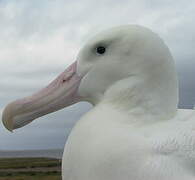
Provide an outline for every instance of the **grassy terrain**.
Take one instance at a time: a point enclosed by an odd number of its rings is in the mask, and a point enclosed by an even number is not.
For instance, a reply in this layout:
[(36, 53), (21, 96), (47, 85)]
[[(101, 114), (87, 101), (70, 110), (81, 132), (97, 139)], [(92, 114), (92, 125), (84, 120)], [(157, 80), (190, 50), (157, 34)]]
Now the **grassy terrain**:
[(60, 172), (61, 168), (61, 163), (60, 161), (56, 159), (42, 158), (2, 158), (4, 159), (0, 159), (0, 180), (61, 180)]

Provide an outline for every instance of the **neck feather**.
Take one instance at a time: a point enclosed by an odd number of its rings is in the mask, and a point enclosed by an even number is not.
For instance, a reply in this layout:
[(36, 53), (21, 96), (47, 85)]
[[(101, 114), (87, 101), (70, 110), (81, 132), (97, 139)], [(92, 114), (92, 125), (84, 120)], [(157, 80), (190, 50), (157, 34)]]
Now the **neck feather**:
[(152, 119), (156, 118), (161, 119), (169, 119), (175, 116), (177, 109), (178, 99), (177, 84), (177, 80), (174, 78), (164, 79), (150, 78), (146, 77), (142, 78), (134, 76), (124, 79), (116, 83), (107, 90), (101, 103), (108, 104), (114, 108), (127, 113), (131, 115), (139, 117), (141, 119)]

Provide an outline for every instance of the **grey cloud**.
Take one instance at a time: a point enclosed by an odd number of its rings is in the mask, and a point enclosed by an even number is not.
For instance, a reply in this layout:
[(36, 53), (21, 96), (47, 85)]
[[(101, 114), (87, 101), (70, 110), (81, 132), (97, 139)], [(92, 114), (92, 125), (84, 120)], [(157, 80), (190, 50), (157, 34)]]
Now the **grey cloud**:
[(193, 59), (186, 59), (179, 65), (178, 66), (178, 74), (180, 82), (179, 84), (180, 90), (180, 107), (191, 108), (195, 105), (195, 69), (195, 60)]

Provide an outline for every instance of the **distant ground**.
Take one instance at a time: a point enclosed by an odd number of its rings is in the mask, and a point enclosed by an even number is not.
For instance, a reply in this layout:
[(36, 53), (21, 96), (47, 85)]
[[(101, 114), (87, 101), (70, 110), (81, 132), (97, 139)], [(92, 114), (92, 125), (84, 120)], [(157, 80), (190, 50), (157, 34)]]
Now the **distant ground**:
[(1, 158), (0, 161), (0, 180), (61, 180), (61, 162), (59, 159), (47, 158)]
[(60, 159), (62, 158), (63, 150), (64, 149), (48, 149), (42, 150), (44, 149), (40, 150), (1, 150), (0, 148), (0, 158), (21, 158), (36, 157), (40, 157), (53, 158)]

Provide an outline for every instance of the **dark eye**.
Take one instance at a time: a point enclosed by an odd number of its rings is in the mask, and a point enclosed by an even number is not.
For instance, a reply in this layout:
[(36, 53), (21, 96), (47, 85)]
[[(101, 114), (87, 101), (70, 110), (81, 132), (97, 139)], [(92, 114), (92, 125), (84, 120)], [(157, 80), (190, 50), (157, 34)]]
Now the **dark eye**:
[(104, 54), (106, 52), (106, 48), (102, 46), (100, 46), (96, 48), (97, 55), (98, 54)]

